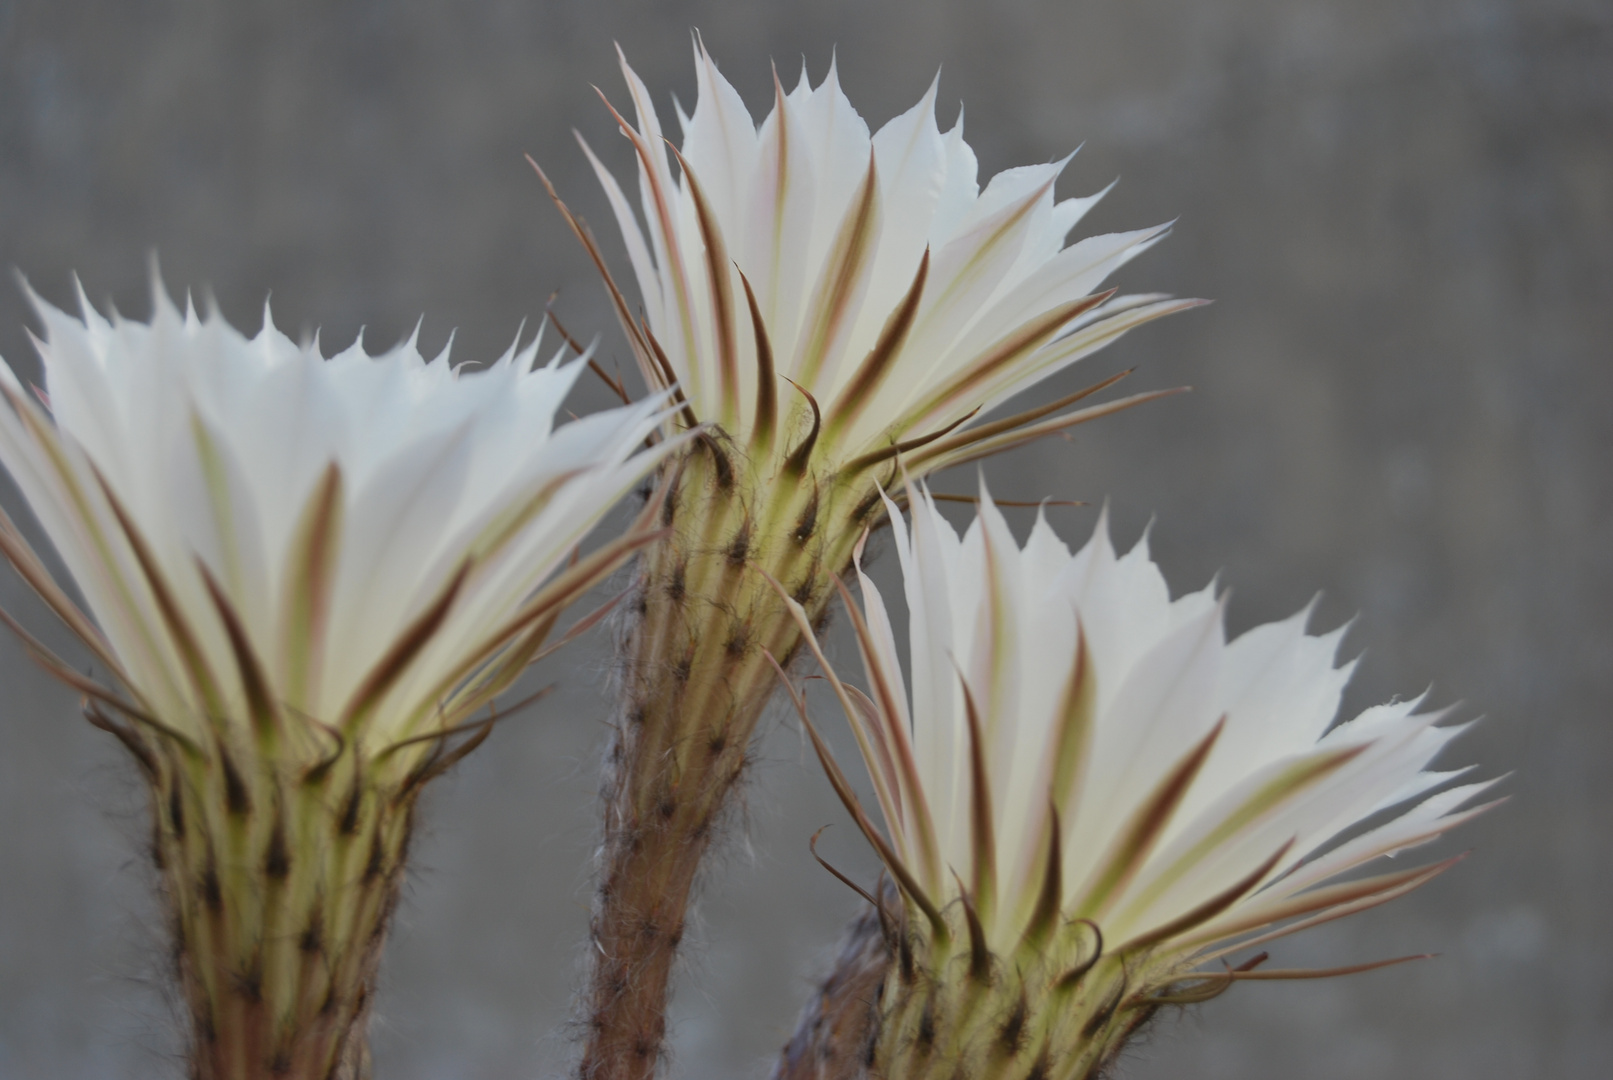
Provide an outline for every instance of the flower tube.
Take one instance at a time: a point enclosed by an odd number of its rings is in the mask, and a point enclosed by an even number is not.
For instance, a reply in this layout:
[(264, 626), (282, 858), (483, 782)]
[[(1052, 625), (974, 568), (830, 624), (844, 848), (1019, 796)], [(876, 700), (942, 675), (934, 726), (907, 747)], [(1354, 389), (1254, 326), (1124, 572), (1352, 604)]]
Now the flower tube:
[(1075, 1080), (1092, 1075), (1158, 1006), (1207, 999), (1239, 980), (1328, 974), (1261, 969), (1264, 953), (1236, 967), (1201, 967), (1224, 956), (1392, 899), (1430, 880), (1454, 860), (1339, 881), (1339, 876), (1436, 837), (1487, 808), (1463, 808), (1495, 781), (1444, 786), (1463, 772), (1430, 771), (1427, 765), (1462, 728), (1438, 725), (1444, 712), (1418, 712), (1422, 698), (1370, 708), (1350, 721), (1334, 722), (1352, 665), (1333, 665), (1342, 632), (1306, 634), (1309, 610), (1227, 641), (1214, 586), (1173, 600), (1144, 543), (1117, 557), (1102, 520), (1089, 543), (1073, 556), (1040, 516), (1022, 549), (984, 491), (977, 519), (961, 538), (941, 516), (928, 493), (917, 487), (910, 530), (888, 506), (904, 577), (909, 621), (909, 676), (904, 678), (889, 614), (877, 587), (858, 570), (864, 604), (851, 610), (870, 689), (865, 694), (829, 675), (860, 745), (885, 828), (871, 823), (814, 731), (814, 742), (831, 778), (884, 860), (901, 893), (886, 905), (886, 929), (895, 946), (876, 1011), (873, 1074), (888, 1078), (969, 1075)]
[(661, 420), (656, 400), (555, 426), (554, 417), (581, 367), (535, 364), (537, 341), (476, 372), (450, 367), (447, 352), (427, 363), (410, 342), (373, 358), (358, 344), (329, 359), (281, 334), (270, 321), (249, 341), (214, 314), (180, 313), (157, 286), (150, 324), (101, 317), (84, 299), (77, 319), (36, 298), (45, 387), (30, 393), (0, 364), (0, 456), (88, 606), (81, 611), (8, 519), (0, 515), (0, 550), (82, 642), (110, 684), (88, 680), (8, 619), (40, 662), (84, 693), (87, 716), (127, 745), (152, 788), (153, 850), (174, 927), (176, 976), (190, 1011), (194, 1077), (359, 1076), (367, 1072), (364, 1020), (390, 910), (398, 894), (416, 798), (421, 788), (485, 738), (497, 714), (493, 703), (539, 653), (564, 606), (647, 539), (642, 528), (555, 573), (598, 519), (673, 447), (639, 451)]
[(765, 656), (792, 657), (802, 638), (766, 578), (779, 579), (814, 620), (822, 617), (859, 534), (882, 512), (878, 485), (891, 483), (898, 460), (914, 476), (983, 457), (1158, 395), (1146, 394), (1065, 412), (1116, 379), (1002, 418), (987, 416), (1011, 397), (1145, 322), (1199, 302), (1103, 289), (1105, 277), (1166, 235), (1169, 226), (1064, 241), (1100, 196), (1058, 200), (1053, 189), (1066, 161), (1006, 170), (982, 188), (960, 121), (945, 133), (936, 125), (934, 85), (913, 108), (872, 134), (840, 89), (834, 67), (816, 88), (805, 77), (788, 93), (775, 80), (773, 108), (758, 125), (705, 51), (696, 47), (698, 101), (682, 122), (681, 147), (670, 149), (646, 87), (622, 60), (636, 121), (616, 116), (637, 160), (639, 216), (614, 176), (587, 150), (614, 211), (638, 287), (639, 304), (626, 299), (587, 228), (558, 204), (598, 264), (647, 386), (676, 395), (667, 430), (700, 428), (701, 436), (661, 471), (669, 536), (645, 554), (637, 619), (624, 638), (623, 695), (607, 812), (604, 864), (594, 928), (596, 965), (585, 1076), (648, 1076), (662, 1047), (667, 980), (691, 885), (715, 822), (743, 771), (750, 736), (774, 686)]

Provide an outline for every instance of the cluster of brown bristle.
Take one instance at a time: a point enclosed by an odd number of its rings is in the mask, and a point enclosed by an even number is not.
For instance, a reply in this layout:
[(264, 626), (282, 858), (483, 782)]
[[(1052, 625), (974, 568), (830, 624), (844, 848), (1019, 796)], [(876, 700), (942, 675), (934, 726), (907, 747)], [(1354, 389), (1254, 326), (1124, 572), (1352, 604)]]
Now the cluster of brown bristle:
[[(850, 925), (828, 974), (820, 980), (775, 1064), (771, 1080), (864, 1080), (868, 1077), (931, 1077), (947, 1080), (1005, 1077), (1015, 1080), (1097, 1080), (1108, 1075), (1121, 1046), (1131, 1044), (1163, 1005), (1149, 996), (1127, 993), (1131, 979), (1123, 963), (1100, 968), (1101, 945), (1088, 940), (1085, 954), (1059, 979), (1042, 978), (1049, 967), (1036, 959), (1007, 961), (988, 953), (983, 967), (972, 950), (948, 955), (899, 916), (899, 892), (886, 881), (877, 904), (870, 902)], [(1051, 1015), (1060, 1031), (1049, 1031), (1049, 1005), (1056, 1008)]]
[(954, 935), (938, 939), (905, 915), (898, 891), (888, 883), (852, 925), (833, 966), (802, 1013), (775, 1066), (772, 1080), (860, 1080), (865, 1077), (948, 1080), (1096, 1080), (1106, 1074), (1116, 1055), (1163, 1006), (1158, 996), (1136, 992), (1133, 984), (1147, 983), (1147, 958), (1104, 956), (1101, 936), (1084, 920), (1071, 921), (1042, 949), (998, 957), (968, 932), (961, 902), (948, 907), (948, 922), (957, 922)]

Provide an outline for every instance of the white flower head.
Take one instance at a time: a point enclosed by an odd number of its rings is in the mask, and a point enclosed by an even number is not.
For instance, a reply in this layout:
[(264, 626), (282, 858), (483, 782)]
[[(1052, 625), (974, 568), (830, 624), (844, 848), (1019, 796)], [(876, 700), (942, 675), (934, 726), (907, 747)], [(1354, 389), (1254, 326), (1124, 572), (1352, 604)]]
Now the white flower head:
[(262, 332), (248, 340), (215, 314), (178, 311), (158, 284), (150, 324), (100, 316), (85, 299), (78, 319), (32, 297), (44, 327), (42, 405), (0, 364), (0, 456), (82, 592), (94, 624), (52, 583), (9, 520), (3, 523), (6, 553), (135, 698), (137, 710), (193, 742), (219, 724), (264, 725), (329, 752), (332, 733), (373, 747), (451, 726), (503, 688), (529, 659), (585, 573), (560, 578), (561, 591), (539, 589), (601, 516), (656, 464), (662, 454), (637, 452), (661, 419), (655, 399), (556, 426), (554, 417), (583, 363), (535, 365), (537, 340), (478, 371), (450, 366), (447, 350), (427, 363), (411, 340), (374, 358), (358, 343), (329, 359), (275, 330), (266, 308)]
[[(1131, 975), (1133, 991), (1171, 983), (1200, 961), (1391, 899), (1435, 875), (1446, 863), (1335, 883), (1333, 879), (1382, 857), (1428, 841), (1487, 808), (1462, 808), (1495, 781), (1443, 786), (1464, 772), (1432, 772), (1427, 766), (1462, 726), (1439, 726), (1444, 712), (1419, 712), (1422, 698), (1386, 704), (1334, 723), (1351, 667), (1333, 663), (1343, 629), (1319, 637), (1305, 632), (1310, 609), (1227, 641), (1214, 586), (1173, 600), (1145, 542), (1117, 556), (1102, 519), (1088, 544), (1073, 555), (1040, 515), (1023, 549), (983, 489), (977, 518), (960, 538), (922, 487), (913, 487), (911, 528), (889, 507), (909, 607), (909, 678), (904, 677), (892, 624), (878, 589), (859, 569), (864, 613), (853, 612), (870, 687), (869, 697), (834, 680), (858, 739), (885, 822), (884, 854), (910, 894), (932, 912), (963, 898), (974, 911), (989, 949), (1007, 954), (1072, 919), (1097, 928), (1108, 955), (1151, 958)], [(1391, 819), (1352, 836), (1357, 826), (1393, 808)]]
[(680, 111), (681, 149), (670, 149), (647, 88), (622, 58), (637, 125), (617, 116), (636, 153), (642, 225), (620, 184), (589, 149), (622, 233), (644, 305), (641, 320), (613, 284), (610, 289), (649, 386), (678, 386), (689, 407), (686, 419), (716, 423), (737, 441), (770, 451), (780, 428), (810, 429), (820, 461), (844, 472), (892, 456), (899, 445), (915, 475), (989, 454), (1076, 421), (1069, 416), (1024, 428), (1079, 398), (1073, 397), (1007, 421), (961, 430), (971, 419), (1144, 322), (1200, 302), (1099, 290), (1107, 276), (1167, 234), (1169, 226), (1090, 237), (1066, 247), (1066, 237), (1102, 195), (1058, 200), (1053, 187), (1068, 160), (1006, 170), (979, 189), (976, 157), (963, 138), (962, 117), (944, 133), (935, 120), (936, 85), (912, 108), (873, 133), (841, 91), (834, 65), (815, 88), (805, 74), (789, 93), (776, 80), (773, 107), (758, 124), (697, 40), (698, 99), (691, 116)]

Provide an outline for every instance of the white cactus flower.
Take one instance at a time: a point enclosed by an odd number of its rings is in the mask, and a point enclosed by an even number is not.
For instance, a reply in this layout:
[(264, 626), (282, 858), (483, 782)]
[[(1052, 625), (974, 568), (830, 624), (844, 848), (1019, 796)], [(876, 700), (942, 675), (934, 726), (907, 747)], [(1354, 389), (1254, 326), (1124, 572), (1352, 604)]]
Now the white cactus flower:
[(535, 367), (537, 341), (475, 372), (451, 367), (446, 353), (427, 363), (410, 342), (374, 358), (357, 344), (331, 359), (282, 335), (270, 322), (249, 341), (217, 315), (180, 314), (158, 286), (150, 324), (101, 317), (86, 301), (77, 319), (33, 298), (45, 328), (40, 402), (0, 363), (0, 456), (89, 606), (82, 612), (5, 515), (0, 515), (0, 551), (87, 646), (108, 686), (77, 672), (0, 611), (44, 666), (85, 694), (87, 717), (130, 749), (152, 789), (152, 847), (174, 929), (176, 972), (190, 1012), (194, 1077), (368, 1075), (365, 1023), (386, 927), (401, 884), (418, 792), (490, 733), (497, 698), (537, 656), (567, 603), (657, 535), (643, 524), (561, 570), (591, 526), (674, 447), (640, 448), (660, 430), (664, 397), (556, 426), (555, 415), (584, 361)]
[(692, 116), (679, 112), (683, 145), (670, 151), (647, 88), (622, 58), (638, 123), (617, 117), (637, 156), (642, 227), (621, 186), (592, 152), (588, 153), (614, 210), (643, 300), (642, 320), (611, 287), (648, 386), (678, 385), (694, 418), (717, 424), (735, 440), (770, 449), (784, 416), (807, 428), (808, 405), (776, 380), (787, 377), (822, 415), (817, 450), (830, 471), (916, 441), (905, 459), (910, 470), (928, 471), (989, 454), (1075, 422), (1068, 416), (1026, 427), (1078, 399), (1073, 397), (1015, 418), (944, 436), (1029, 386), (1107, 344), (1139, 324), (1201, 302), (1097, 290), (1112, 272), (1168, 234), (1168, 225), (1065, 242), (1068, 234), (1103, 194), (1058, 200), (1053, 187), (1068, 160), (1004, 170), (980, 190), (975, 155), (963, 138), (962, 117), (944, 134), (935, 120), (936, 85), (912, 108), (873, 133), (842, 92), (834, 65), (817, 88), (802, 78), (788, 94), (776, 80), (773, 108), (758, 125), (700, 44), (696, 46), (698, 99)]
[[(266, 324), (249, 340), (216, 315), (181, 314), (158, 286), (151, 324), (103, 318), (84, 300), (81, 320), (32, 297), (44, 325), (42, 406), (7, 367), (0, 367), (0, 456), (82, 591), (95, 625), (66, 616), (145, 711), (194, 740), (226, 717), (241, 721), (268, 707), (277, 723), (330, 749), (307, 719), (379, 745), (434, 729), (483, 694), (507, 650), (554, 612), (553, 595), (534, 608), (534, 594), (602, 515), (656, 464), (661, 454), (635, 453), (660, 419), (654, 400), (556, 426), (553, 420), (582, 363), (534, 365), (538, 340), (475, 372), (451, 366), (446, 351), (428, 364), (411, 341), (373, 358), (358, 343), (328, 360)], [(19, 553), (20, 536), (7, 525), (7, 549)]]
[[(1463, 808), (1495, 781), (1445, 786), (1464, 771), (1431, 771), (1428, 764), (1462, 728), (1438, 724), (1445, 712), (1419, 712), (1423, 698), (1383, 705), (1334, 723), (1351, 666), (1333, 664), (1343, 629), (1316, 637), (1305, 632), (1310, 609), (1226, 641), (1214, 586), (1173, 600), (1145, 542), (1117, 557), (1102, 519), (1088, 544), (1073, 556), (1040, 515), (1023, 549), (983, 489), (978, 517), (961, 538), (915, 484), (909, 529), (894, 504), (888, 507), (904, 578), (909, 621), (909, 675), (904, 677), (890, 617), (877, 587), (859, 570), (863, 611), (850, 604), (868, 679), (867, 696), (829, 674), (858, 740), (885, 823), (882, 835), (862, 813), (819, 741), (826, 767), (917, 911), (931, 919), (935, 977), (944, 985), (949, 937), (969, 940), (973, 969), (998, 992), (1031, 1002), (1026, 1031), (1051, 1049), (1054, 1076), (1085, 1076), (1158, 1004), (1206, 997), (1242, 977), (1298, 977), (1297, 972), (1197, 968), (1202, 962), (1386, 901), (1430, 880), (1451, 861), (1337, 883), (1336, 879), (1377, 859), (1431, 840), (1488, 807)], [(951, 1037), (954, 1058), (991, 1052), (990, 1012), (960, 1007)], [(888, 1020), (880, 1051), (894, 1055), (881, 1075), (911, 1075), (911, 1032)], [(1033, 1076), (1036, 1052), (1020, 1063)]]

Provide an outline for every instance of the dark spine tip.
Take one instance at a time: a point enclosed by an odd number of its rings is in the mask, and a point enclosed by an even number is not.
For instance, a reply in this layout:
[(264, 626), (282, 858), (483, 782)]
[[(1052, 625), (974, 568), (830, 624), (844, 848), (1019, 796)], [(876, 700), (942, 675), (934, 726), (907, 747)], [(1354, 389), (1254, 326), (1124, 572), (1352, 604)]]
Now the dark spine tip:
[(344, 802), (343, 809), (338, 821), (338, 832), (344, 836), (352, 836), (357, 832), (362, 799), (362, 793), (356, 779)]
[(670, 528), (675, 520), (679, 489), (682, 477), (682, 472), (681, 468), (672, 472), (666, 482), (670, 486), (660, 511), (661, 524), (663, 528)]
[(999, 1044), (1004, 1052), (1010, 1056), (1017, 1055), (1023, 1047), (1029, 1005), (1022, 991), (1009, 1015), (999, 1029)]
[(819, 504), (819, 492), (815, 483), (812, 495), (798, 518), (791, 535), (794, 541), (799, 545), (805, 545), (816, 532), (818, 522)]
[(289, 875), (290, 865), (290, 854), (282, 824), (277, 820), (272, 831), (264, 860), (264, 874), (272, 880), (283, 880)]
[(791, 599), (804, 607), (809, 606), (815, 596), (817, 591), (815, 578), (813, 574), (809, 573), (797, 585), (791, 592)]
[(208, 910), (216, 915), (223, 911), (223, 900), (221, 883), (216, 868), (210, 865), (202, 872), (198, 885), (199, 891), (204, 904)]
[(371, 884), (380, 877), (385, 863), (384, 848), (379, 828), (372, 834), (372, 840), (365, 868), (363, 872), (362, 879), (366, 885)]
[(309, 788), (317, 787), (325, 781), (338, 757), (332, 756), (308, 768), (302, 777), (302, 783)]
[(251, 801), (244, 781), (228, 753), (221, 749), (220, 757), (225, 789), (227, 811), (233, 816), (244, 817), (251, 812)]
[(322, 917), (317, 905), (298, 939), (298, 949), (305, 954), (316, 954), (322, 951), (324, 942)]
[(1115, 989), (1095, 1013), (1087, 1020), (1082, 1029), (1082, 1037), (1088, 1040), (1107, 1024), (1114, 1015), (1123, 1000), (1127, 986), (1126, 979), (1122, 977)]
[(750, 553), (752, 537), (751, 525), (748, 518), (739, 528), (727, 546), (725, 553), (726, 559), (730, 567), (736, 569), (744, 567)]
[(1050, 806), (1049, 823), (1049, 841), (1040, 894), (1024, 935), (1026, 943), (1034, 947), (1055, 929), (1059, 918), (1063, 892), (1061, 858), (1062, 846), (1060, 820), (1056, 806)]
[(921, 1013), (918, 1030), (916, 1034), (916, 1043), (921, 1053), (926, 1054), (933, 1048), (936, 1037), (936, 1026), (933, 997), (927, 999)]
[(182, 840), (186, 837), (186, 819), (184, 805), (179, 788), (179, 782), (176, 778), (168, 791), (167, 808), (170, 828), (177, 839)]
[(964, 894), (962, 898), (970, 940), (970, 953), (969, 976), (973, 981), (983, 984), (989, 984), (991, 977), (991, 961), (992, 957), (979, 916), (968, 896)]
[(860, 524), (865, 521), (881, 504), (881, 491), (876, 487), (868, 493), (855, 507), (851, 515), (852, 522)]
[(720, 490), (727, 491), (733, 487), (734, 481), (733, 467), (726, 453), (714, 438), (703, 432), (698, 438), (701, 446), (708, 450), (712, 458), (716, 484)]
[(787, 458), (785, 464), (785, 475), (799, 477), (805, 473), (821, 429), (821, 411), (815, 397), (807, 390), (792, 381), (793, 385), (804, 395), (810, 406), (812, 414), (812, 425), (805, 439)]
[(1092, 955), (1065, 973), (1056, 984), (1056, 989), (1061, 992), (1073, 990), (1097, 963), (1104, 953), (1104, 939), (1101, 931), (1095, 922), (1087, 919), (1081, 919), (1076, 921), (1091, 928), (1095, 938)]
[(757, 390), (755, 415), (753, 423), (752, 445), (769, 449), (772, 443), (777, 410), (774, 360), (769, 336), (751, 285), (744, 273), (740, 271), (741, 280), (745, 290), (752, 324), (757, 360)]
[(134, 758), (142, 772), (154, 786), (161, 784), (161, 770), (155, 755), (145, 744), (139, 734), (130, 727), (116, 722), (93, 702), (85, 702), (83, 709), (83, 717), (94, 726), (115, 736)]
[(205, 1003), (201, 1003), (194, 1007), (194, 1027), (199, 1041), (205, 1044), (214, 1044), (217, 1040), (217, 1032), (210, 1007)]

